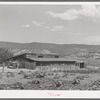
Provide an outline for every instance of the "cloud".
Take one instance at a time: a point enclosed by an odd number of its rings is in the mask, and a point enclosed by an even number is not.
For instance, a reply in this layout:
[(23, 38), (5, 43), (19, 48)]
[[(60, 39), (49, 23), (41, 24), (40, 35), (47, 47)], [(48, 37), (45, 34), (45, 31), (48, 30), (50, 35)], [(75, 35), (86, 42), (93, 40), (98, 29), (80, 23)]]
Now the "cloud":
[(45, 26), (46, 29), (50, 29), (50, 27), (49, 26)]
[(28, 28), (31, 26), (28, 24), (25, 25), (21, 25), (21, 27)]
[(78, 18), (77, 14), (78, 16), (78, 14), (77, 10), (73, 9), (69, 10), (65, 11), (67, 12), (61, 13), (55, 13), (51, 11), (48, 12), (48, 15), (49, 13), (52, 17), (57, 18), (61, 18), (63, 20), (73, 20)]
[(80, 14), (86, 16), (94, 17), (99, 15), (100, 11), (99, 6), (98, 8), (94, 5), (83, 5), (82, 4), (81, 9), (79, 13)]
[(58, 25), (52, 27), (48, 26), (43, 27), (45, 28), (52, 31), (60, 31), (64, 30), (64, 26)]
[[(36, 21), (32, 21), (32, 22), (34, 25), (39, 27), (42, 26), (43, 23), (40, 23)], [(27, 24), (25, 25), (21, 25), (21, 27), (28, 28), (32, 25)]]
[(52, 28), (50, 28), (50, 30), (55, 31), (59, 31), (64, 30), (64, 26), (55, 26)]
[(100, 6), (97, 7), (96, 5), (82, 5), (80, 9), (71, 9), (64, 11), (66, 12), (60, 13), (55, 13), (51, 11), (46, 12), (53, 17), (55, 18), (59, 18), (63, 20), (73, 20), (78, 19), (80, 15), (88, 17), (99, 18), (100, 16)]
[(32, 21), (32, 22), (34, 25), (39, 27), (42, 26), (43, 23), (40, 23), (36, 21)]

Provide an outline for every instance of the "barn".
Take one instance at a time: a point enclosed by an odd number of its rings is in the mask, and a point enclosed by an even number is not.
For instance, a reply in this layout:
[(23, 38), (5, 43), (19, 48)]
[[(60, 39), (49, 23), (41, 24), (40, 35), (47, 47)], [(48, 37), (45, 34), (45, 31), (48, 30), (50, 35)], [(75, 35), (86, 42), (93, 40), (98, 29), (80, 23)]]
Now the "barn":
[(54, 65), (73, 65), (81, 67), (79, 68), (84, 68), (84, 62), (82, 61), (78, 61), (74, 59), (61, 58), (59, 55), (54, 55), (46, 54), (48, 55), (44, 54), (34, 54), (24, 53), (26, 54), (17, 55), (13, 57), (6, 60), (6, 61), (11, 62), (15, 62), (16, 60), (17, 65), (16, 66), (20, 68), (29, 68), (29, 66), (32, 70), (33, 69), (37, 66), (41, 66)]
[(11, 66), (13, 66), (15, 68), (29, 68), (27, 69), (31, 68), (29, 69), (35, 69), (35, 66), (33, 60), (26, 58), (26, 54), (19, 54), (21, 55), (17, 55), (5, 60), (6, 63), (8, 67)]
[(52, 65), (57, 64), (62, 65), (63, 64), (74, 65), (75, 63), (75, 61), (71, 59), (61, 58), (27, 58), (34, 61), (35, 63), (36, 61), (36, 66), (41, 66)]

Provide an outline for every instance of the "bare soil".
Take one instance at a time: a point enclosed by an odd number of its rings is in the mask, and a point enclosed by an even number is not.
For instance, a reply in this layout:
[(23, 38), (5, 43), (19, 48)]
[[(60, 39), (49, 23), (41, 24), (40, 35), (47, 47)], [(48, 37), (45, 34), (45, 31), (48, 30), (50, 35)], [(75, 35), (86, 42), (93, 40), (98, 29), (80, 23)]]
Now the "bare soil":
[[(100, 90), (100, 74), (99, 72), (86, 73), (76, 72), (78, 73), (63, 71), (42, 71), (23, 69), (10, 69), (6, 67), (5, 66), (4, 73), (0, 73), (0, 90)], [(2, 72), (2, 67), (0, 67), (0, 72)]]

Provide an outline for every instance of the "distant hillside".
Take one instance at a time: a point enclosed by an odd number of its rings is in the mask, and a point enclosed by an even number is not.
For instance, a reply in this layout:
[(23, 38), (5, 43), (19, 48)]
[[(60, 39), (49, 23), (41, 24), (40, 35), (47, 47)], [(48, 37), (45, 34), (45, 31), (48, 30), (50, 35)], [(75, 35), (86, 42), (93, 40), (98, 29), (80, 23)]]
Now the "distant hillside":
[(78, 54), (78, 55), (85, 52), (85, 53), (96, 52), (100, 52), (100, 45), (92, 45), (78, 44), (58, 44), (44, 43), (39, 43), (35, 42), (31, 43), (19, 43), (5, 42), (0, 42), (0, 47), (3, 47), (8, 48), (14, 52), (18, 52), (21, 51), (22, 53), (22, 50), (26, 52), (35, 52), (50, 53), (55, 53), (65, 55), (73, 55), (71, 54), (75, 55)]

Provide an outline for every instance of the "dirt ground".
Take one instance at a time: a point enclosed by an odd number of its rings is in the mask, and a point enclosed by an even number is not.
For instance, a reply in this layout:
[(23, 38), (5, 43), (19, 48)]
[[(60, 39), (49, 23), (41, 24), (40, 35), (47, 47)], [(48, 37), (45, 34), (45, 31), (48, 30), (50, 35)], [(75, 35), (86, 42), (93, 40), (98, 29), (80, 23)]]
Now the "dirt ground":
[[(35, 70), (21, 69), (10, 69), (5, 67), (4, 69), (4, 73), (0, 73), (0, 89), (3, 90), (24, 90), (22, 89), (27, 90), (100, 90), (100, 73), (75, 73), (71, 72), (61, 71), (60, 72), (58, 71), (54, 72), (56, 71), (39, 71)], [(0, 72), (2, 72), (2, 67), (0, 67)]]

